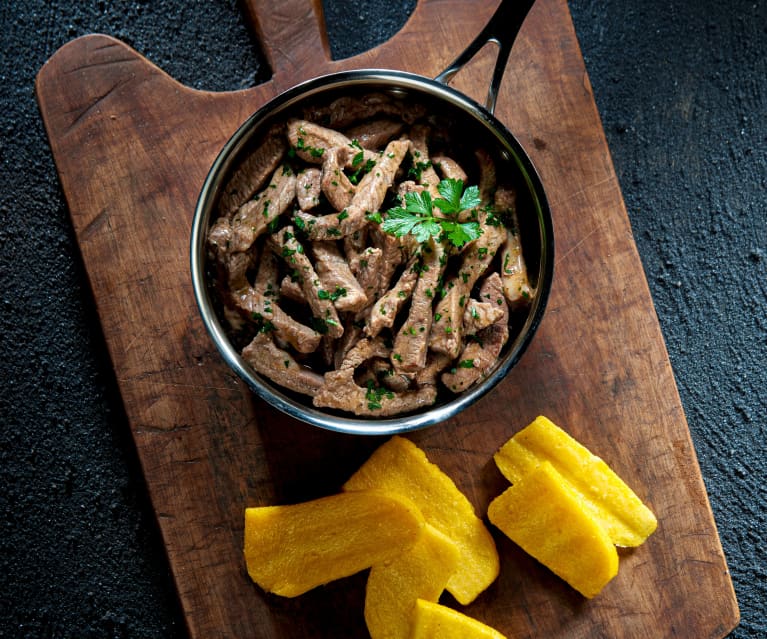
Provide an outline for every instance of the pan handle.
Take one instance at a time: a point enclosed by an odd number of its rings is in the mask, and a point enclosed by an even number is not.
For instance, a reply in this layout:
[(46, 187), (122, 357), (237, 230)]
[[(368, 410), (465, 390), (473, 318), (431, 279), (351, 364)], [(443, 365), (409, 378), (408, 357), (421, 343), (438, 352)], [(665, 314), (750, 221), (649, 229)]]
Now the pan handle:
[(494, 42), (499, 48), (491, 81), (486, 100), (486, 107), (490, 114), (494, 112), (498, 93), (508, 58), (515, 40), (530, 9), (536, 0), (502, 0), (498, 8), (484, 28), (468, 46), (446, 69), (436, 76), (435, 80), (443, 84), (447, 85), (456, 73), (472, 59), (486, 43)]

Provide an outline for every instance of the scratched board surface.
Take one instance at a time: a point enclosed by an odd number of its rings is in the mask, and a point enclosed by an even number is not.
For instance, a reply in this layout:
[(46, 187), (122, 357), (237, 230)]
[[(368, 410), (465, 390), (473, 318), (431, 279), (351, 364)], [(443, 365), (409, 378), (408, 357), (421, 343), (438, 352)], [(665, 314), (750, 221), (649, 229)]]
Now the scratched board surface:
[[(273, 71), (271, 81), (237, 93), (208, 93), (185, 88), (123, 43), (103, 35), (85, 36), (62, 47), (37, 76), (38, 98), (121, 393), (192, 637), (364, 637), (364, 572), (290, 600), (266, 595), (248, 579), (242, 555), (243, 509), (251, 505), (295, 502), (334, 492), (382, 440), (331, 433), (291, 420), (254, 397), (221, 361), (198, 316), (191, 289), (188, 248), (192, 212), (205, 175), (222, 145), (251, 112), (298, 81), (339, 69), (377, 67), (401, 69), (433, 77), (461, 51), (486, 22), (498, 3), (422, 0), (401, 32), (380, 47), (345, 61), (330, 61), (319, 2), (287, 1), (273, 7), (253, 1), (246, 8)], [(585, 600), (493, 529), (502, 563), (500, 578), (465, 611), (513, 637), (724, 637), (738, 621), (737, 606), (664, 345), (565, 1), (538, 0), (523, 28), (508, 65), (495, 112), (529, 152), (540, 173), (550, 199), (556, 243), (555, 280), (543, 324), (521, 362), (491, 394), (449, 422), (408, 436), (451, 476), (481, 514), (506, 485), (492, 462), (492, 455), (505, 440), (539, 414), (546, 414), (610, 463), (654, 510), (660, 522), (657, 532), (641, 548), (621, 553), (620, 572), (597, 599)], [(480, 101), (484, 96), (491, 61), (484, 56), (453, 85)]]

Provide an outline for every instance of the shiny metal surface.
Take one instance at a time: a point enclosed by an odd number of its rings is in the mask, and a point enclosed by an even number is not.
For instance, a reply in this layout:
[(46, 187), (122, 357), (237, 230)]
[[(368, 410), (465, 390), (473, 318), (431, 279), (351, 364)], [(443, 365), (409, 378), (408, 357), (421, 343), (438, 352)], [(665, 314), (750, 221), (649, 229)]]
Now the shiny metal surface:
[[(295, 418), (320, 427), (344, 433), (379, 435), (407, 432), (444, 422), (477, 401), (497, 385), (518, 361), (528, 346), (543, 316), (552, 281), (554, 244), (551, 215), (542, 183), (530, 159), (516, 139), (490, 112), (463, 94), (440, 82), (405, 72), (385, 70), (361, 70), (343, 72), (315, 78), (289, 89), (269, 102), (251, 116), (226, 144), (215, 161), (203, 185), (193, 219), (190, 248), (193, 289), (204, 324), (224, 360), (249, 386), (257, 395), (278, 409)], [(380, 419), (356, 418), (314, 408), (309, 402), (296, 399), (266, 378), (256, 373), (243, 359), (229, 341), (224, 328), (214, 309), (213, 299), (206, 280), (206, 257), (205, 240), (219, 192), (229, 171), (248, 145), (258, 139), (273, 123), (281, 120), (295, 108), (357, 91), (372, 92), (388, 92), (415, 100), (436, 102), (440, 108), (454, 112), (469, 127), (480, 127), (496, 147), (499, 156), (504, 158), (520, 173), (527, 188), (534, 219), (526, 222), (534, 227), (538, 257), (536, 264), (528, 264), (531, 279), (537, 282), (537, 293), (522, 327), (507, 344), (496, 367), (486, 379), (461, 394), (418, 413)]]

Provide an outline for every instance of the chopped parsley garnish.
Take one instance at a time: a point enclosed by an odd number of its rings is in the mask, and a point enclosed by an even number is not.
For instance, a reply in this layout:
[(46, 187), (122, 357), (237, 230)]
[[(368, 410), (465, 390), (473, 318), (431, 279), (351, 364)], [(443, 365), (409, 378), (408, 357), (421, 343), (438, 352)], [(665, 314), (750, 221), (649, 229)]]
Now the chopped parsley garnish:
[(310, 318), (310, 325), (313, 330), (318, 333), (322, 335), (327, 334), (330, 326), (337, 325), (337, 322), (331, 319), (325, 319), (314, 317)]
[(269, 333), (275, 330), (275, 326), (272, 322), (267, 320), (263, 324), (260, 328), (259, 331), (262, 333)]
[[(363, 175), (369, 172), (376, 164), (375, 160), (369, 159), (363, 164), (357, 168), (358, 165), (364, 157), (362, 151), (354, 156), (353, 165), (357, 170), (347, 177), (353, 186), (358, 184)], [(359, 160), (356, 164), (355, 162), (359, 157)]]
[(323, 289), (318, 289), (318, 298), (322, 300), (329, 300), (333, 302), (346, 295), (347, 295), (347, 290), (343, 287), (337, 286), (334, 292), (329, 292)]
[(306, 144), (304, 138), (300, 137), (297, 140), (296, 147), (294, 147), (298, 150), (303, 150), (309, 153), (313, 157), (318, 158), (323, 156), (325, 148), (316, 147)]
[(368, 380), (367, 384), (366, 399), (368, 403), (368, 409), (373, 410), (382, 409), (381, 401), (385, 398), (390, 399), (394, 398), (393, 392), (385, 388), (377, 386), (373, 380)]
[(418, 161), (411, 166), (408, 171), (408, 176), (414, 178), (417, 182), (421, 180), (423, 171), (431, 167), (432, 163), (429, 161)]

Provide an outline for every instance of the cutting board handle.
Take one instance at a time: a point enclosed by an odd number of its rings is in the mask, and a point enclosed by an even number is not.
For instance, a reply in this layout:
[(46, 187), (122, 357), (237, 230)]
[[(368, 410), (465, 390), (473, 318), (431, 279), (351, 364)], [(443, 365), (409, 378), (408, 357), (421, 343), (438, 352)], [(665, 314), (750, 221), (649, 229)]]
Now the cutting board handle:
[(271, 68), (274, 80), (281, 85), (281, 78), (291, 85), (318, 73), (330, 63), (331, 57), (321, 0), (282, 0), (275, 2), (264, 0), (240, 0), (244, 12), (256, 34), (258, 41)]

